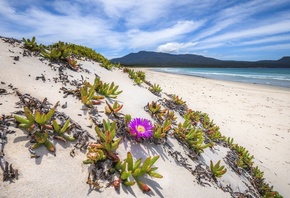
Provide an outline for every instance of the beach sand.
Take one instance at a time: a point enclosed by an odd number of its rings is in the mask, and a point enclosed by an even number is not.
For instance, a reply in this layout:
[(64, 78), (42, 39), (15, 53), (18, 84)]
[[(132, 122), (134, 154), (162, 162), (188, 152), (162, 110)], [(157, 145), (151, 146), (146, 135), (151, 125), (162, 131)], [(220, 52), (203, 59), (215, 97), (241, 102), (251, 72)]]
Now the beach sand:
[(208, 113), (209, 115), (220, 128), (221, 133), (228, 137), (234, 137), (234, 142), (244, 146), (255, 158), (254, 162), (264, 171), (264, 175), (267, 180), (272, 185), (284, 196), (290, 195), (290, 133), (290, 88), (243, 83), (232, 82), (202, 78), (190, 76), (156, 72), (149, 69), (141, 69), (147, 73), (147, 80), (158, 84), (162, 87), (164, 92), (170, 93), (174, 93), (182, 97), (192, 109)]
[[(123, 92), (114, 100), (106, 99), (112, 104), (115, 100), (124, 105), (121, 112), (136, 117), (151, 119), (150, 115), (144, 111), (144, 107), (148, 102), (155, 101), (166, 96), (165, 93), (177, 94), (185, 100), (189, 108), (207, 113), (219, 127), (222, 134), (234, 138), (234, 142), (245, 147), (256, 157), (254, 161), (265, 173), (266, 181), (272, 185), (282, 195), (286, 197), (290, 193), (289, 188), (290, 181), (288, 177), (290, 168), (289, 150), (290, 152), (290, 90), (272, 87), (217, 81), (199, 78), (161, 73), (146, 70), (146, 79), (153, 83), (157, 83), (162, 87), (163, 91), (161, 98), (153, 95), (145, 84), (138, 86), (124, 73), (120, 69), (107, 70), (94, 61), (77, 61), (82, 64), (82, 68), (89, 70), (91, 73), (68, 70), (63, 71), (69, 80), (79, 80), (84, 79), (92, 83), (96, 74), (105, 82), (115, 82)], [(135, 159), (156, 155), (161, 156), (155, 164), (158, 168), (157, 172), (163, 175), (162, 179), (150, 178), (143, 178), (152, 190), (149, 194), (143, 194), (136, 184), (132, 187), (121, 186), (119, 193), (115, 191), (113, 187), (103, 188), (99, 191), (91, 191), (86, 183), (90, 166), (82, 163), (86, 158), (85, 151), (76, 150), (76, 157), (70, 157), (70, 152), (74, 147), (74, 143), (61, 143), (54, 140), (56, 152), (52, 153), (43, 148), (35, 149), (41, 158), (31, 159), (28, 149), (30, 145), (28, 136), (23, 130), (10, 126), (16, 133), (7, 135), (7, 142), (4, 149), (5, 159), (19, 171), (19, 180), (0, 182), (0, 197), (117, 197), (171, 197), (175, 196), (184, 197), (231, 197), (230, 193), (222, 191), (214, 182), (204, 186), (198, 184), (197, 178), (172, 158), (164, 147), (158, 145), (133, 143), (124, 139), (117, 151), (121, 160), (126, 157), (127, 152), (131, 151)], [(15, 87), (22, 94), (26, 93), (40, 100), (47, 98), (50, 103), (54, 104), (60, 100), (60, 105), (57, 110), (66, 114), (95, 137), (94, 127), (89, 127), (90, 123), (88, 114), (80, 100), (72, 96), (64, 97), (61, 87), (76, 88), (70, 85), (59, 82), (54, 82), (53, 78), (59, 78), (58, 67), (55, 63), (50, 66), (48, 61), (42, 61), (37, 57), (22, 57), (23, 49), (17, 44), (11, 45), (0, 40), (0, 75), (0, 89), (4, 89), (8, 92), (0, 95), (1, 113), (7, 115), (22, 109), (17, 109), (15, 103), (19, 101)], [(249, 184), (247, 180), (233, 171), (222, 161), (229, 171), (217, 183), (222, 186), (230, 185), (235, 192), (244, 192)], [(200, 161), (187, 161), (194, 168), (197, 164), (208, 165), (210, 160), (217, 161), (223, 159), (229, 149), (218, 145), (211, 149), (206, 149), (199, 158)], [(168, 139), (172, 148), (184, 154), (184, 150), (173, 137)], [(108, 117), (103, 113), (105, 102), (98, 106), (101, 120)], [(45, 81), (35, 79), (43, 74), (47, 80)], [(14, 56), (20, 56), (19, 62), (14, 60)], [(66, 108), (60, 108), (64, 103), (68, 104)]]

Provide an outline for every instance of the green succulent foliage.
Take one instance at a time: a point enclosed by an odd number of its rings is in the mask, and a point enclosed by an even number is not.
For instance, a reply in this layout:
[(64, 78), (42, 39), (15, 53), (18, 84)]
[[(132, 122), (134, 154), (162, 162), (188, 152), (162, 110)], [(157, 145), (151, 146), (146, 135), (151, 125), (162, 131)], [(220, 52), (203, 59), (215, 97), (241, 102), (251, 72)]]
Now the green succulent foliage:
[(165, 120), (162, 126), (158, 124), (155, 124), (154, 127), (153, 134), (153, 138), (158, 139), (164, 138), (169, 130), (171, 129), (171, 120), (167, 120), (169, 119)]
[(167, 114), (165, 113), (169, 110), (165, 109), (162, 109), (162, 106), (156, 102), (152, 101), (151, 104), (149, 103), (148, 102), (146, 106), (151, 116), (151, 117), (155, 117), (161, 120), (163, 120), (163, 117)]
[(196, 129), (192, 124), (191, 120), (185, 119), (186, 120), (182, 123), (179, 123), (177, 128), (175, 128), (175, 134), (174, 132), (175, 137), (187, 143), (189, 148), (190, 148), (195, 152), (198, 154), (201, 154), (204, 150), (206, 148), (213, 146), (213, 145), (214, 144), (210, 143), (205, 144), (204, 141), (205, 139), (204, 134), (201, 129)]
[(108, 59), (103, 59), (105, 60), (102, 60), (101, 66), (107, 69), (107, 70), (111, 70), (114, 66)]
[(106, 158), (106, 156), (103, 150), (102, 151), (102, 147), (101, 145), (92, 143), (92, 144), (89, 145), (88, 148), (86, 156), (87, 156), (87, 159), (82, 162), (85, 164), (94, 164), (98, 162), (99, 161), (105, 160)]
[(224, 166), (220, 166), (220, 164), (221, 160), (220, 160), (214, 165), (211, 159), (210, 162), (210, 170), (214, 177), (219, 178), (223, 176), (227, 171), (227, 170)]
[(123, 105), (118, 103), (116, 100), (112, 106), (106, 101), (107, 106), (105, 106), (105, 112), (106, 114), (117, 113), (122, 109)]
[(24, 111), (26, 118), (22, 117), (23, 116), (14, 115), (15, 120), (20, 123), (19, 126), (21, 128), (23, 128), (27, 129), (31, 128), (34, 123), (34, 116), (33, 114), (29, 108), (25, 106), (24, 109)]
[(95, 78), (95, 88), (96, 92), (107, 97), (114, 98), (118, 98), (116, 97), (124, 91), (117, 91), (119, 87), (119, 86), (114, 84), (114, 82), (110, 83), (111, 84), (107, 83), (103, 83), (100, 79), (101, 78)]
[(141, 85), (144, 82), (146, 77), (144, 72), (143, 71), (139, 71), (135, 72), (135, 70), (131, 69), (127, 69), (123, 72), (128, 72), (129, 76), (129, 78), (133, 80), (137, 85)]
[(37, 109), (33, 115), (32, 111), (27, 107), (24, 107), (24, 111), (26, 118), (22, 117), (23, 116), (14, 115), (14, 118), (20, 123), (18, 127), (27, 129), (31, 128), (34, 123), (36, 123), (40, 125), (42, 127), (44, 127), (45, 124), (49, 122), (52, 117), (55, 111), (57, 106), (58, 106), (59, 102), (57, 102), (54, 107), (50, 109), (47, 113), (43, 113), (38, 110)]
[(121, 141), (121, 138), (115, 139), (114, 140), (116, 133), (117, 127), (116, 122), (109, 123), (111, 122), (104, 119), (103, 122), (103, 129), (101, 129), (97, 126), (96, 125), (95, 130), (99, 137), (101, 142), (102, 148), (109, 152), (113, 152), (116, 151)]
[(186, 142), (188, 143), (190, 148), (192, 148), (195, 152), (199, 154), (203, 152), (205, 148), (211, 147), (213, 145), (209, 143), (205, 144), (204, 141), (205, 140), (204, 135), (202, 131), (203, 130), (196, 130), (195, 128), (191, 128), (188, 133), (185, 137)]
[[(140, 180), (140, 177), (146, 174), (152, 177), (158, 178), (162, 178), (164, 177), (155, 171), (159, 168), (153, 166), (153, 164), (158, 160), (159, 156), (149, 157), (142, 163), (142, 158), (138, 159), (135, 163), (133, 160), (132, 154), (128, 151), (127, 156), (127, 157), (124, 161), (120, 161), (115, 165), (115, 169), (120, 172), (120, 178), (123, 184), (127, 186), (131, 186), (135, 184), (137, 182), (138, 185), (143, 192), (147, 192), (150, 191), (150, 188)], [(136, 181), (129, 180), (130, 176), (131, 177)]]
[(283, 196), (282, 196), (276, 191), (269, 191), (271, 192), (266, 192), (263, 197), (264, 198), (283, 198)]
[(61, 51), (55, 48), (53, 48), (49, 51), (45, 49), (42, 50), (41, 55), (41, 56), (50, 60), (51, 61), (55, 61), (60, 59), (61, 55)]
[(65, 134), (65, 133), (69, 128), (70, 121), (69, 119), (62, 125), (64, 126), (60, 126), (57, 122), (58, 121), (54, 120), (52, 121), (53, 125), (53, 130), (54, 128), (55, 135), (59, 136), (65, 139), (66, 140), (70, 141), (74, 141), (76, 139), (73, 137), (71, 137)]
[(165, 113), (164, 118), (171, 121), (172, 122), (170, 123), (175, 125), (176, 123), (177, 117), (175, 117), (175, 115), (174, 111), (172, 111), (168, 110), (166, 114)]
[(94, 105), (100, 104), (100, 99), (101, 99), (105, 98), (103, 96), (95, 95), (95, 91), (97, 84), (92, 85), (86, 81), (85, 81), (83, 86), (80, 88), (80, 92), (81, 98), (82, 103), (89, 107), (92, 107)]
[(127, 72), (128, 72), (129, 76), (130, 79), (134, 79), (136, 76), (136, 74), (134, 70), (132, 69), (128, 69), (124, 71)]
[(146, 77), (145, 72), (141, 71), (137, 71), (136, 74), (137, 78), (138, 76), (142, 82), (144, 82)]
[(159, 85), (154, 83), (152, 86), (152, 87), (149, 88), (150, 91), (155, 94), (159, 94), (162, 90), (162, 89)]
[(54, 152), (55, 150), (55, 148), (53, 144), (49, 141), (48, 136), (49, 138), (48, 132), (42, 132), (38, 131), (34, 133), (34, 137), (37, 143), (34, 144), (30, 147), (33, 149), (35, 149), (41, 146), (45, 146), (49, 151)]
[(238, 166), (239, 166), (243, 168), (248, 168), (252, 167), (253, 163), (254, 156), (252, 155), (250, 155), (249, 151), (244, 148), (244, 147), (236, 145), (234, 145), (233, 149), (237, 151), (239, 159), (238, 162)]
[(233, 141), (234, 143), (234, 139), (229, 137), (226, 139), (226, 142), (230, 149), (231, 148), (235, 145), (234, 144)]
[(124, 123), (126, 127), (130, 122), (132, 118), (131, 115), (127, 114), (124, 116)]
[(183, 98), (178, 98), (180, 97), (174, 94), (172, 97), (174, 103), (178, 105), (186, 105), (186, 102), (181, 99)]
[(224, 136), (220, 133), (219, 128), (218, 126), (214, 126), (210, 128), (209, 128), (207, 133), (209, 138), (213, 141), (223, 141), (225, 140), (225, 136)]
[(79, 67), (77, 64), (77, 61), (76, 60), (69, 57), (67, 57), (67, 62), (68, 60), (69, 65), (73, 70), (77, 71)]
[(264, 172), (259, 169), (257, 165), (256, 167), (252, 168), (252, 172), (254, 177), (260, 179), (262, 179), (264, 175)]
[(40, 46), (37, 45), (36, 38), (33, 36), (31, 40), (29, 39), (22, 38), (22, 40), (24, 43), (24, 47), (27, 49), (31, 51), (38, 51), (40, 50)]

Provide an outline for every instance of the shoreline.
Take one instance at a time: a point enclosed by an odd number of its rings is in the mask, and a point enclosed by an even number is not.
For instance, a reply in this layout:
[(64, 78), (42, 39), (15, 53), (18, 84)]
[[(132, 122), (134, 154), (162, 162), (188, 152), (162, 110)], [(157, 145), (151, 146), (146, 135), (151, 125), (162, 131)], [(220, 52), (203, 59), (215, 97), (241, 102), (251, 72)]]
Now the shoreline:
[[(144, 67), (140, 67), (140, 69), (144, 69), (157, 72), (172, 74), (187, 76), (190, 76), (200, 78), (209, 79), (213, 80), (229, 82), (238, 83), (248, 84), (257, 85), (261, 85), (265, 86), (281, 88), (285, 88), (290, 90), (290, 87), (286, 86), (279, 85), (275, 85), (265, 84), (253, 82), (247, 82), (239, 81), (229, 80), (219, 79), (207, 77), (195, 75), (190, 74), (178, 73), (171, 72), (167, 71), (161, 71), (157, 69), (159, 68), (152, 68)], [(220, 68), (218, 69), (222, 69), (224, 68)], [(138, 69), (137, 66), (136, 69)], [(240, 68), (239, 68), (237, 69), (242, 69)]]
[(290, 178), (285, 176), (290, 173), (290, 160), (289, 156), (290, 148), (290, 88), (272, 86), (266, 85), (245, 83), (211, 79), (179, 74), (175, 74), (164, 72), (154, 71), (149, 68), (140, 68), (141, 71), (145, 71), (148, 77), (146, 80), (150, 81), (152, 84), (156, 83), (160, 85), (164, 92), (173, 93), (183, 98), (191, 109), (208, 113), (211, 119), (213, 119), (215, 124), (220, 127), (220, 130), (223, 135), (234, 138), (234, 142), (247, 148), (251, 154), (255, 156), (254, 163), (264, 171), (265, 178), (283, 195), (290, 194)]

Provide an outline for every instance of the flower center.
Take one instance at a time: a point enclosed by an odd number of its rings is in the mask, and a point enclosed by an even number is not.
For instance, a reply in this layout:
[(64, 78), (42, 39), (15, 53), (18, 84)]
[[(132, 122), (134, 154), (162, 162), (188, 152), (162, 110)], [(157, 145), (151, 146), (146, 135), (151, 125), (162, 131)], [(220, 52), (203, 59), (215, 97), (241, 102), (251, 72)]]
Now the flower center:
[(137, 127), (137, 131), (140, 133), (144, 133), (145, 131), (145, 130), (144, 126), (138, 125)]

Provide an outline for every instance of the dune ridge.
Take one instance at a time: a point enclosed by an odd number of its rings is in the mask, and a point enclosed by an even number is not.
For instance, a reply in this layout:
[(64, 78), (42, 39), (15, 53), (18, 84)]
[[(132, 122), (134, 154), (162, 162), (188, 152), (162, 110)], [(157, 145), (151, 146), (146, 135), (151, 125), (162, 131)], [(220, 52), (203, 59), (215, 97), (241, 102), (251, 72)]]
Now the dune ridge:
[[(57, 109), (67, 115), (92, 136), (96, 136), (96, 132), (91, 128), (90, 116), (89, 112), (80, 100), (70, 95), (64, 98), (63, 87), (74, 90), (75, 86), (72, 81), (82, 82), (84, 79), (92, 83), (97, 75), (105, 82), (114, 82), (123, 92), (115, 99), (105, 99), (111, 104), (116, 101), (123, 105), (122, 112), (133, 117), (141, 117), (154, 121), (144, 108), (148, 103), (165, 98), (170, 99), (167, 93), (176, 93), (184, 99), (190, 108), (210, 113), (211, 118), (216, 109), (200, 109), (203, 98), (194, 101), (190, 97), (199, 95), (190, 91), (185, 92), (181, 87), (189, 88), (188, 84), (184, 84), (192, 81), (185, 81), (176, 75), (162, 74), (146, 70), (146, 79), (152, 83), (157, 83), (164, 89), (160, 97), (151, 93), (147, 84), (136, 85), (121, 69), (114, 68), (110, 70), (100, 66), (97, 62), (86, 60), (77, 60), (81, 65), (82, 70), (77, 72), (69, 69), (62, 70), (68, 81), (61, 81), (59, 70), (60, 66), (45, 60), (40, 60), (38, 56), (22, 57), (23, 50), (20, 43), (9, 44), (1, 40), (1, 88), (7, 91), (0, 99), (1, 107), (1, 114), (9, 115), (18, 110), (15, 105), (19, 100), (15, 90), (23, 94), (28, 94), (40, 100), (46, 98), (51, 104), (60, 103)], [(77, 150), (74, 157), (70, 157), (70, 152), (74, 147), (74, 143), (63, 144), (55, 142), (56, 153), (52, 154), (44, 148), (38, 148), (39, 158), (30, 159), (30, 153), (26, 150), (29, 146), (27, 135), (17, 128), (13, 128), (16, 133), (7, 135), (8, 140), (5, 146), (5, 159), (19, 171), (19, 179), (11, 183), (5, 182), (1, 183), (1, 196), (6, 197), (30, 196), (35, 197), (42, 193), (46, 197), (69, 197), (93, 196), (97, 194), (102, 197), (112, 196), (117, 193), (120, 197), (145, 196), (136, 184), (131, 188), (121, 186), (120, 192), (115, 192), (114, 188), (102, 188), (100, 193), (90, 190), (86, 183), (88, 174), (92, 167), (82, 163), (86, 158), (85, 151)], [(250, 189), (251, 183), (245, 178), (233, 171), (229, 165), (222, 161), (228, 170), (226, 174), (215, 182), (211, 179), (203, 181), (205, 186), (199, 184), (200, 180), (191, 171), (201, 167), (206, 171), (206, 165), (210, 165), (210, 160), (216, 161), (221, 160), (226, 156), (229, 149), (217, 144), (212, 149), (206, 148), (202, 154), (198, 156), (198, 160), (188, 160), (185, 164), (193, 169), (186, 169), (182, 163), (175, 160), (168, 151), (171, 147), (185, 157), (189, 152), (172, 137), (168, 137), (169, 146), (166, 151), (165, 145), (153, 145), (147, 142), (137, 143), (124, 138), (117, 151), (119, 158), (124, 159), (129, 150), (135, 159), (156, 155), (161, 157), (156, 163), (159, 173), (163, 175), (163, 179), (146, 179), (151, 189), (150, 195), (162, 197), (168, 197), (174, 195), (179, 195), (183, 197), (195, 196), (200, 197), (230, 197), (241, 193), (245, 193)], [(275, 188), (283, 195), (287, 195), (287, 178), (277, 181), (278, 176), (271, 175), (271, 171), (277, 166), (279, 171), (279, 177), (288, 170), (287, 151), (290, 147), (279, 148), (275, 147), (266, 146), (283, 154), (260, 164), (265, 166), (264, 171), (268, 182), (274, 181)], [(237, 139), (238, 143), (242, 142), (246, 144), (247, 140), (243, 142), (244, 134), (230, 134), (231, 125), (230, 121), (217, 119), (217, 123), (221, 123), (221, 130), (228, 128), (225, 134)], [(96, 106), (99, 111), (100, 120), (107, 117), (103, 111), (106, 104), (103, 100), (100, 105)], [(289, 140), (289, 128), (288, 133), (279, 134), (275, 137), (283, 137), (283, 147)], [(287, 101), (285, 97), (289, 95), (289, 90), (280, 90), (279, 94)], [(275, 126), (280, 124), (280, 131), (287, 130), (287, 120), (283, 126), (279, 122)], [(286, 109), (290, 109), (287, 102), (283, 111), (283, 118), (288, 116)], [(273, 165), (274, 161), (279, 162), (285, 160), (286, 164)], [(246, 147), (252, 154), (254, 144)], [(176, 113), (178, 121), (182, 122), (183, 118)], [(266, 153), (269, 149), (261, 148), (259, 151)], [(232, 85), (214, 81), (222, 86)], [(255, 190), (250, 190), (251, 195), (256, 195)], [(211, 97), (206, 93), (201, 97)], [(259, 158), (255, 159), (255, 163), (259, 164)], [(272, 167), (267, 171), (268, 163)], [(174, 88), (172, 83), (178, 83)], [(245, 90), (251, 95), (251, 90)], [(273, 134), (263, 134), (268, 137)], [(200, 79), (199, 83), (206, 83)], [(262, 111), (257, 114), (263, 116)], [(231, 190), (226, 188), (231, 185)], [(227, 100), (225, 105), (219, 108), (227, 106)], [(276, 89), (271, 92), (277, 93)], [(168, 77), (175, 80), (170, 81)], [(207, 104), (208, 108), (212, 106)], [(19, 56), (18, 60), (14, 59)], [(267, 145), (267, 141), (263, 146)]]

